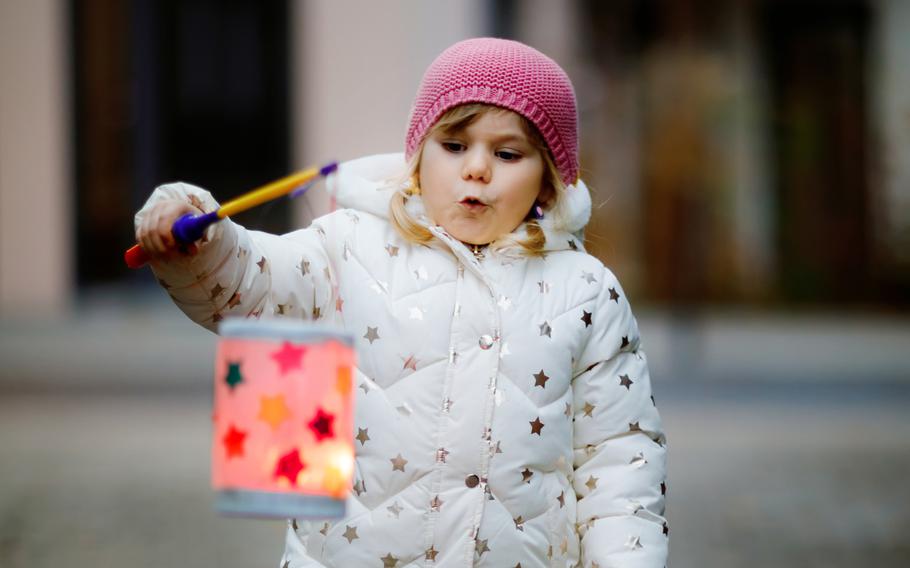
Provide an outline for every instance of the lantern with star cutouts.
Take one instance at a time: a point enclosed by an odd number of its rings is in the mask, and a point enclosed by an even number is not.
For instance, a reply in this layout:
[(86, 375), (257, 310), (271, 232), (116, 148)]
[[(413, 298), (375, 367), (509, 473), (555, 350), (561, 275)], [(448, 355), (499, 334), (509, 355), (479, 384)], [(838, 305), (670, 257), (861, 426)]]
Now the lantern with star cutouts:
[(355, 362), (352, 337), (326, 327), (274, 320), (223, 320), (216, 354), (213, 422), (212, 483), (217, 493), (216, 508), (225, 514), (246, 516), (325, 519), (343, 517), (345, 499), (350, 488), (354, 462), (352, 390), (352, 375)]

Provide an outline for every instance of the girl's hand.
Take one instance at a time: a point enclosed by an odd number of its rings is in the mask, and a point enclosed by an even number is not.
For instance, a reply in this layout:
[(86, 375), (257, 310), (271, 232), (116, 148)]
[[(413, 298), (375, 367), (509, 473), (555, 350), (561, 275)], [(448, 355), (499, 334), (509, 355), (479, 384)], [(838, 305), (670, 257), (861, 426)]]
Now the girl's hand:
[(172, 256), (176, 250), (184, 254), (195, 254), (196, 250), (195, 244), (185, 245), (178, 244), (172, 235), (172, 226), (177, 219), (187, 214), (199, 215), (203, 212), (186, 201), (179, 199), (169, 199), (158, 202), (147, 212), (136, 232), (136, 240), (152, 259), (166, 259)]

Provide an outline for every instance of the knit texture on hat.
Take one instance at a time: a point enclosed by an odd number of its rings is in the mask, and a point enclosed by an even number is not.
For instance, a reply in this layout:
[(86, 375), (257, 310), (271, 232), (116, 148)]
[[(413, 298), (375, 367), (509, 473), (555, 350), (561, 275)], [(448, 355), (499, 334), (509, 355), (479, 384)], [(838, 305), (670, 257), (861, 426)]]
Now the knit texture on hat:
[(411, 158), (433, 125), (447, 111), (456, 106), (471, 103), (484, 103), (509, 109), (525, 117), (535, 125), (545, 140), (564, 184), (573, 184), (578, 176), (578, 122), (574, 89), (566, 73), (551, 59), (533, 48), (515, 41), (492, 38), (475, 38), (456, 43), (438, 56), (425, 72), (412, 108), (406, 140), (406, 158)]

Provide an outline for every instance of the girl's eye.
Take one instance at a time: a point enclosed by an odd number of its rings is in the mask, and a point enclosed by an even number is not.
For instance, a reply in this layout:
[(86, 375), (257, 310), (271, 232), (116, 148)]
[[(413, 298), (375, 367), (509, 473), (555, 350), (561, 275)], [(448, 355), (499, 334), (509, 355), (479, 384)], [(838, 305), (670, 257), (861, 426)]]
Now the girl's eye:
[(512, 151), (504, 150), (500, 150), (496, 152), (496, 156), (505, 161), (516, 161), (521, 158), (521, 154)]
[(450, 152), (455, 153), (461, 152), (465, 149), (465, 145), (459, 142), (446, 141), (441, 143), (444, 149)]

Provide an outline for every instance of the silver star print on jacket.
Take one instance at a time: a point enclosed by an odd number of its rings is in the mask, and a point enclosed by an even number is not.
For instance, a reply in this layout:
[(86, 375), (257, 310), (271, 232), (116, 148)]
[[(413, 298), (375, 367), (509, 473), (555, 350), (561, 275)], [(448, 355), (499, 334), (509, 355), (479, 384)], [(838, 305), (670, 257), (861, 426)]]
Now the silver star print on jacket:
[(400, 453), (398, 455), (390, 459), (392, 463), (392, 467), (393, 471), (398, 471), (405, 472), (405, 467), (408, 461), (402, 457)]
[(548, 322), (544, 321), (544, 322), (538, 325), (540, 333), (540, 336), (546, 336), (552, 338), (552, 330)]
[(366, 333), (363, 336), (363, 338), (368, 340), (371, 345), (372, 343), (380, 338), (377, 327), (369, 327), (368, 325)]

